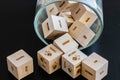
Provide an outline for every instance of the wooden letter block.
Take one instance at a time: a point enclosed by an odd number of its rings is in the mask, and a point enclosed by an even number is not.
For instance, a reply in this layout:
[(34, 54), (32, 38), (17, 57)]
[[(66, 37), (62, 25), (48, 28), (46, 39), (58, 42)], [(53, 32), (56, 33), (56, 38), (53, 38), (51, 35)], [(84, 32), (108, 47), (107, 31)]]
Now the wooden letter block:
[(68, 28), (69, 27), (73, 24), (74, 20), (71, 14), (71, 12), (61, 12), (60, 15), (61, 16), (65, 18)]
[(67, 1), (57, 1), (59, 2), (55, 3), (59, 11), (61, 12), (65, 7), (68, 3)]
[(57, 3), (51, 4), (50, 5), (46, 7), (46, 11), (48, 16), (53, 15), (60, 15), (58, 14), (62, 11), (70, 11), (70, 10), (73, 5), (73, 4), (77, 3), (73, 1), (58, 1)]
[(59, 15), (60, 11), (59, 10), (55, 4), (51, 4), (46, 7), (46, 11), (48, 16), (53, 15)]
[(19, 80), (25, 77), (33, 72), (33, 61), (32, 57), (29, 56), (25, 51), (21, 50), (18, 51), (11, 55), (7, 57), (7, 63), (9, 72), (12, 74)]
[(42, 49), (37, 52), (38, 62), (39, 66), (43, 69), (49, 74), (53, 73), (54, 72), (60, 68), (60, 60), (63, 53), (64, 52), (62, 52), (53, 45), (51, 44)]
[(75, 40), (73, 40), (71, 36), (67, 33), (65, 34), (64, 35), (60, 37), (55, 40), (54, 40), (53, 44), (56, 46), (65, 53), (69, 52), (70, 50), (74, 48), (78, 48), (79, 45), (78, 44)]
[(42, 27), (44, 35), (45, 38), (48, 39), (53, 39), (51, 40), (55, 39), (64, 34), (69, 31), (68, 30), (67, 24), (64, 17), (62, 17), (51, 15), (49, 18), (42, 23)]
[(108, 61), (102, 57), (95, 53), (92, 53), (90, 56), (82, 61), (82, 75), (89, 80), (101, 80), (102, 79), (107, 75), (108, 71)]
[(84, 5), (80, 3), (78, 3), (78, 4), (73, 6), (71, 10), (71, 13), (74, 19), (74, 20), (78, 20), (82, 22), (89, 27), (91, 27), (98, 17), (97, 16), (91, 9)]
[(77, 2), (73, 1), (65, 1), (64, 8), (63, 7), (62, 12), (65, 12), (70, 11), (73, 6), (77, 4)]
[(69, 29), (69, 33), (81, 46), (86, 47), (93, 38), (94, 38), (95, 34), (91, 29), (86, 26), (86, 25), (79, 21), (75, 21), (71, 27)]
[(62, 69), (73, 78), (74, 78), (78, 77), (81, 73), (81, 69), (82, 71), (81, 66), (82, 68), (81, 64), (82, 60), (84, 60), (87, 56), (82, 52), (77, 49), (73, 49), (73, 50), (67, 53), (62, 56)]

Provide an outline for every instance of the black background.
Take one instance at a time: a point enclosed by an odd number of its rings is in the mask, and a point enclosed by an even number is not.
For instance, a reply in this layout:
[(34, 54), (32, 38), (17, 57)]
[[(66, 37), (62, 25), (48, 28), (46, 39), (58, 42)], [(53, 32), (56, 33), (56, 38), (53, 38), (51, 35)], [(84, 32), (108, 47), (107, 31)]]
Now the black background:
[[(33, 57), (34, 61), (34, 73), (33, 73), (22, 80), (71, 80), (73, 79), (61, 70), (61, 69), (51, 75), (49, 75), (40, 68), (37, 64), (36, 52), (40, 49), (46, 46), (39, 40), (34, 31), (33, 23), (34, 19), (35, 12), (36, 0), (0, 0), (0, 80), (17, 80), (7, 71), (6, 57), (14, 52), (15, 52), (20, 49), (23, 49), (29, 54)], [(104, 16), (104, 20), (105, 26), (102, 35), (96, 43), (90, 47), (82, 51), (84, 52), (88, 55), (93, 52), (97, 52), (98, 53), (102, 56), (109, 60), (109, 71), (108, 75), (102, 80), (120, 80), (120, 46), (120, 18), (120, 1), (118, 0), (104, 0), (103, 2)], [(75, 80), (87, 80), (80, 76)]]

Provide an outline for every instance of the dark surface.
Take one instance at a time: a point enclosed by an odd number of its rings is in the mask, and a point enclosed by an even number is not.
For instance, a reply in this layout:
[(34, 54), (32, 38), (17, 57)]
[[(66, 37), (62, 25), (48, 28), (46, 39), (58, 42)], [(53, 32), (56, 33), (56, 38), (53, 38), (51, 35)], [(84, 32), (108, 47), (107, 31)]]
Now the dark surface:
[[(40, 49), (46, 46), (39, 40), (34, 31), (33, 24), (34, 17), (35, 13), (35, 6), (36, 0), (1, 0), (0, 3), (0, 80), (16, 80), (7, 70), (6, 57), (14, 52), (15, 52), (20, 49), (24, 49), (27, 52), (33, 57), (34, 61), (34, 73), (29, 76), (28, 76), (22, 80), (71, 80), (73, 79), (61, 70), (61, 69), (51, 75), (49, 75), (40, 68), (37, 64), (36, 52)], [(104, 15), (105, 27), (102, 35), (98, 41), (95, 44), (88, 48), (84, 50), (83, 51), (88, 55), (93, 52), (97, 52), (98, 53), (102, 56), (109, 60), (109, 71), (108, 75), (102, 80), (120, 80), (120, 36), (120, 9), (119, 0), (104, 0)], [(75, 80), (87, 80), (81, 77), (79, 77)]]

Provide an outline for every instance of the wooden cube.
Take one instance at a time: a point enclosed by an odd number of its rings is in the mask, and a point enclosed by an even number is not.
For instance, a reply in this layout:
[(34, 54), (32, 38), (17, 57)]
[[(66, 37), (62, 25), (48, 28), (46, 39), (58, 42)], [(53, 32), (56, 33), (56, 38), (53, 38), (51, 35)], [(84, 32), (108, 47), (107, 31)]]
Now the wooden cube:
[(62, 56), (62, 69), (73, 78), (74, 78), (78, 77), (81, 73), (81, 72), (82, 68), (81, 70), (82, 65), (81, 67), (81, 61), (85, 59), (87, 57), (84, 53), (77, 49), (73, 49), (73, 50), (67, 53)]
[(74, 19), (74, 20), (78, 20), (82, 22), (89, 27), (91, 27), (98, 17), (97, 16), (91, 9), (84, 5), (80, 3), (78, 3), (78, 4), (73, 6), (71, 10), (71, 13)]
[(69, 31), (68, 30), (67, 24), (64, 17), (62, 17), (51, 15), (49, 18), (42, 23), (42, 27), (44, 35), (44, 38), (49, 39), (53, 39), (51, 40), (55, 39), (64, 34)]
[(82, 61), (82, 75), (89, 80), (101, 80), (102, 79), (107, 75), (108, 71), (108, 61), (99, 55), (95, 53), (92, 53), (91, 55)]
[(42, 49), (37, 52), (38, 62), (39, 66), (43, 69), (49, 74), (53, 73), (54, 72), (60, 68), (60, 64), (61, 56), (63, 53), (63, 52), (56, 48), (54, 45), (51, 44)]
[(9, 72), (13, 75), (19, 80), (25, 77), (33, 72), (33, 61), (32, 57), (30, 57), (24, 50), (20, 50), (11, 55), (7, 57), (7, 63)]
[(68, 3), (67, 1), (59, 1), (56, 3), (55, 4), (60, 12), (63, 10)]
[(78, 48), (79, 45), (78, 44), (74, 39), (73, 41), (73, 38), (67, 33), (65, 34), (64, 35), (60, 37), (55, 40), (54, 40), (53, 44), (56, 46), (65, 53), (69, 52), (70, 50), (74, 48)]
[(72, 16), (70, 11), (66, 12), (62, 12), (58, 15), (64, 17), (66, 21), (68, 27), (69, 27), (73, 24), (74, 20)]
[(57, 4), (51, 4), (46, 7), (46, 11), (48, 16), (53, 15), (59, 15), (60, 11), (56, 5)]
[(77, 2), (73, 1), (65, 1), (64, 5), (64, 9), (63, 7), (61, 11), (63, 12), (70, 11), (73, 6), (77, 4)]
[(51, 4), (46, 7), (46, 11), (48, 16), (53, 15), (60, 15), (58, 14), (62, 11), (68, 11), (69, 10), (70, 12), (70, 8), (74, 5), (73, 4), (77, 3), (74, 1), (59, 1), (53, 4)]
[(86, 25), (79, 21), (75, 21), (71, 27), (69, 29), (69, 33), (81, 46), (86, 47), (93, 38), (94, 38), (95, 34), (91, 29), (86, 26)]

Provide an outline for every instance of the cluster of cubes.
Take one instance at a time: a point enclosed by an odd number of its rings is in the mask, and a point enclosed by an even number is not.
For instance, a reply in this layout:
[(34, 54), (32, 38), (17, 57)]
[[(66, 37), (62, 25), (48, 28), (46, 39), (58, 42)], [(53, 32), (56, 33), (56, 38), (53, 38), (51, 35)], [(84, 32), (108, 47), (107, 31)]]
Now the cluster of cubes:
[[(48, 18), (43, 22), (42, 27), (45, 39), (46, 38), (47, 39), (54, 40), (53, 43), (48, 45), (42, 49), (40, 49), (37, 53), (38, 65), (49, 74), (51, 74), (61, 68), (64, 71), (73, 78), (75, 78), (81, 75), (85, 77), (86, 79), (91, 80), (100, 80), (104, 78), (107, 75), (108, 71), (108, 60), (107, 60), (96, 53), (95, 52), (88, 56), (78, 49), (79, 44), (84, 47), (86, 47), (93, 38), (94, 38), (95, 34), (90, 28), (97, 18), (96, 14), (86, 6), (80, 3), (75, 2), (71, 1), (63, 1), (58, 3), (52, 4), (50, 4), (46, 9), (47, 15), (48, 13)], [(24, 50), (20, 50), (7, 57), (8, 71), (12, 74), (19, 80), (34, 72), (33, 60)]]
[(90, 28), (98, 18), (97, 16), (90, 8), (83, 4), (73, 1), (62, 1), (60, 2), (48, 5), (46, 8), (46, 12), (48, 16), (48, 18), (42, 23), (42, 27), (44, 38), (48, 40), (54, 40), (58, 38), (66, 33), (69, 33), (72, 38), (79, 43), (82, 47), (86, 47), (89, 43), (95, 36), (95, 34)]
[(67, 33), (65, 34), (64, 35), (60, 37), (55, 40), (54, 40), (53, 44), (51, 44), (45, 47), (37, 52), (38, 62), (39, 66), (43, 69), (49, 74), (51, 74), (57, 70), (61, 68), (62, 68), (63, 72), (64, 71), (73, 78), (75, 78), (81, 75), (80, 74), (86, 78), (86, 79), (91, 80), (100, 80), (102, 79), (107, 75), (108, 71), (108, 61), (96, 53), (95, 52), (88, 56), (78, 49), (78, 45), (80, 45), (74, 41), (71, 36)]
[[(92, 54), (88, 56), (78, 49), (78, 42), (77, 44), (67, 32), (66, 34), (62, 36), (55, 40), (53, 44), (50, 44), (42, 49), (40, 49), (37, 53), (38, 65), (49, 74), (51, 74), (58, 70), (58, 69), (62, 68), (63, 72), (64, 71), (73, 78), (75, 78), (81, 75), (85, 77), (86, 79), (91, 80), (100, 80), (104, 78), (107, 75), (108, 71), (108, 61), (96, 53), (92, 53)], [(30, 57), (24, 50), (20, 50), (7, 57), (8, 70), (19, 80), (30, 74), (34, 71), (33, 65), (33, 61), (32, 57)]]

